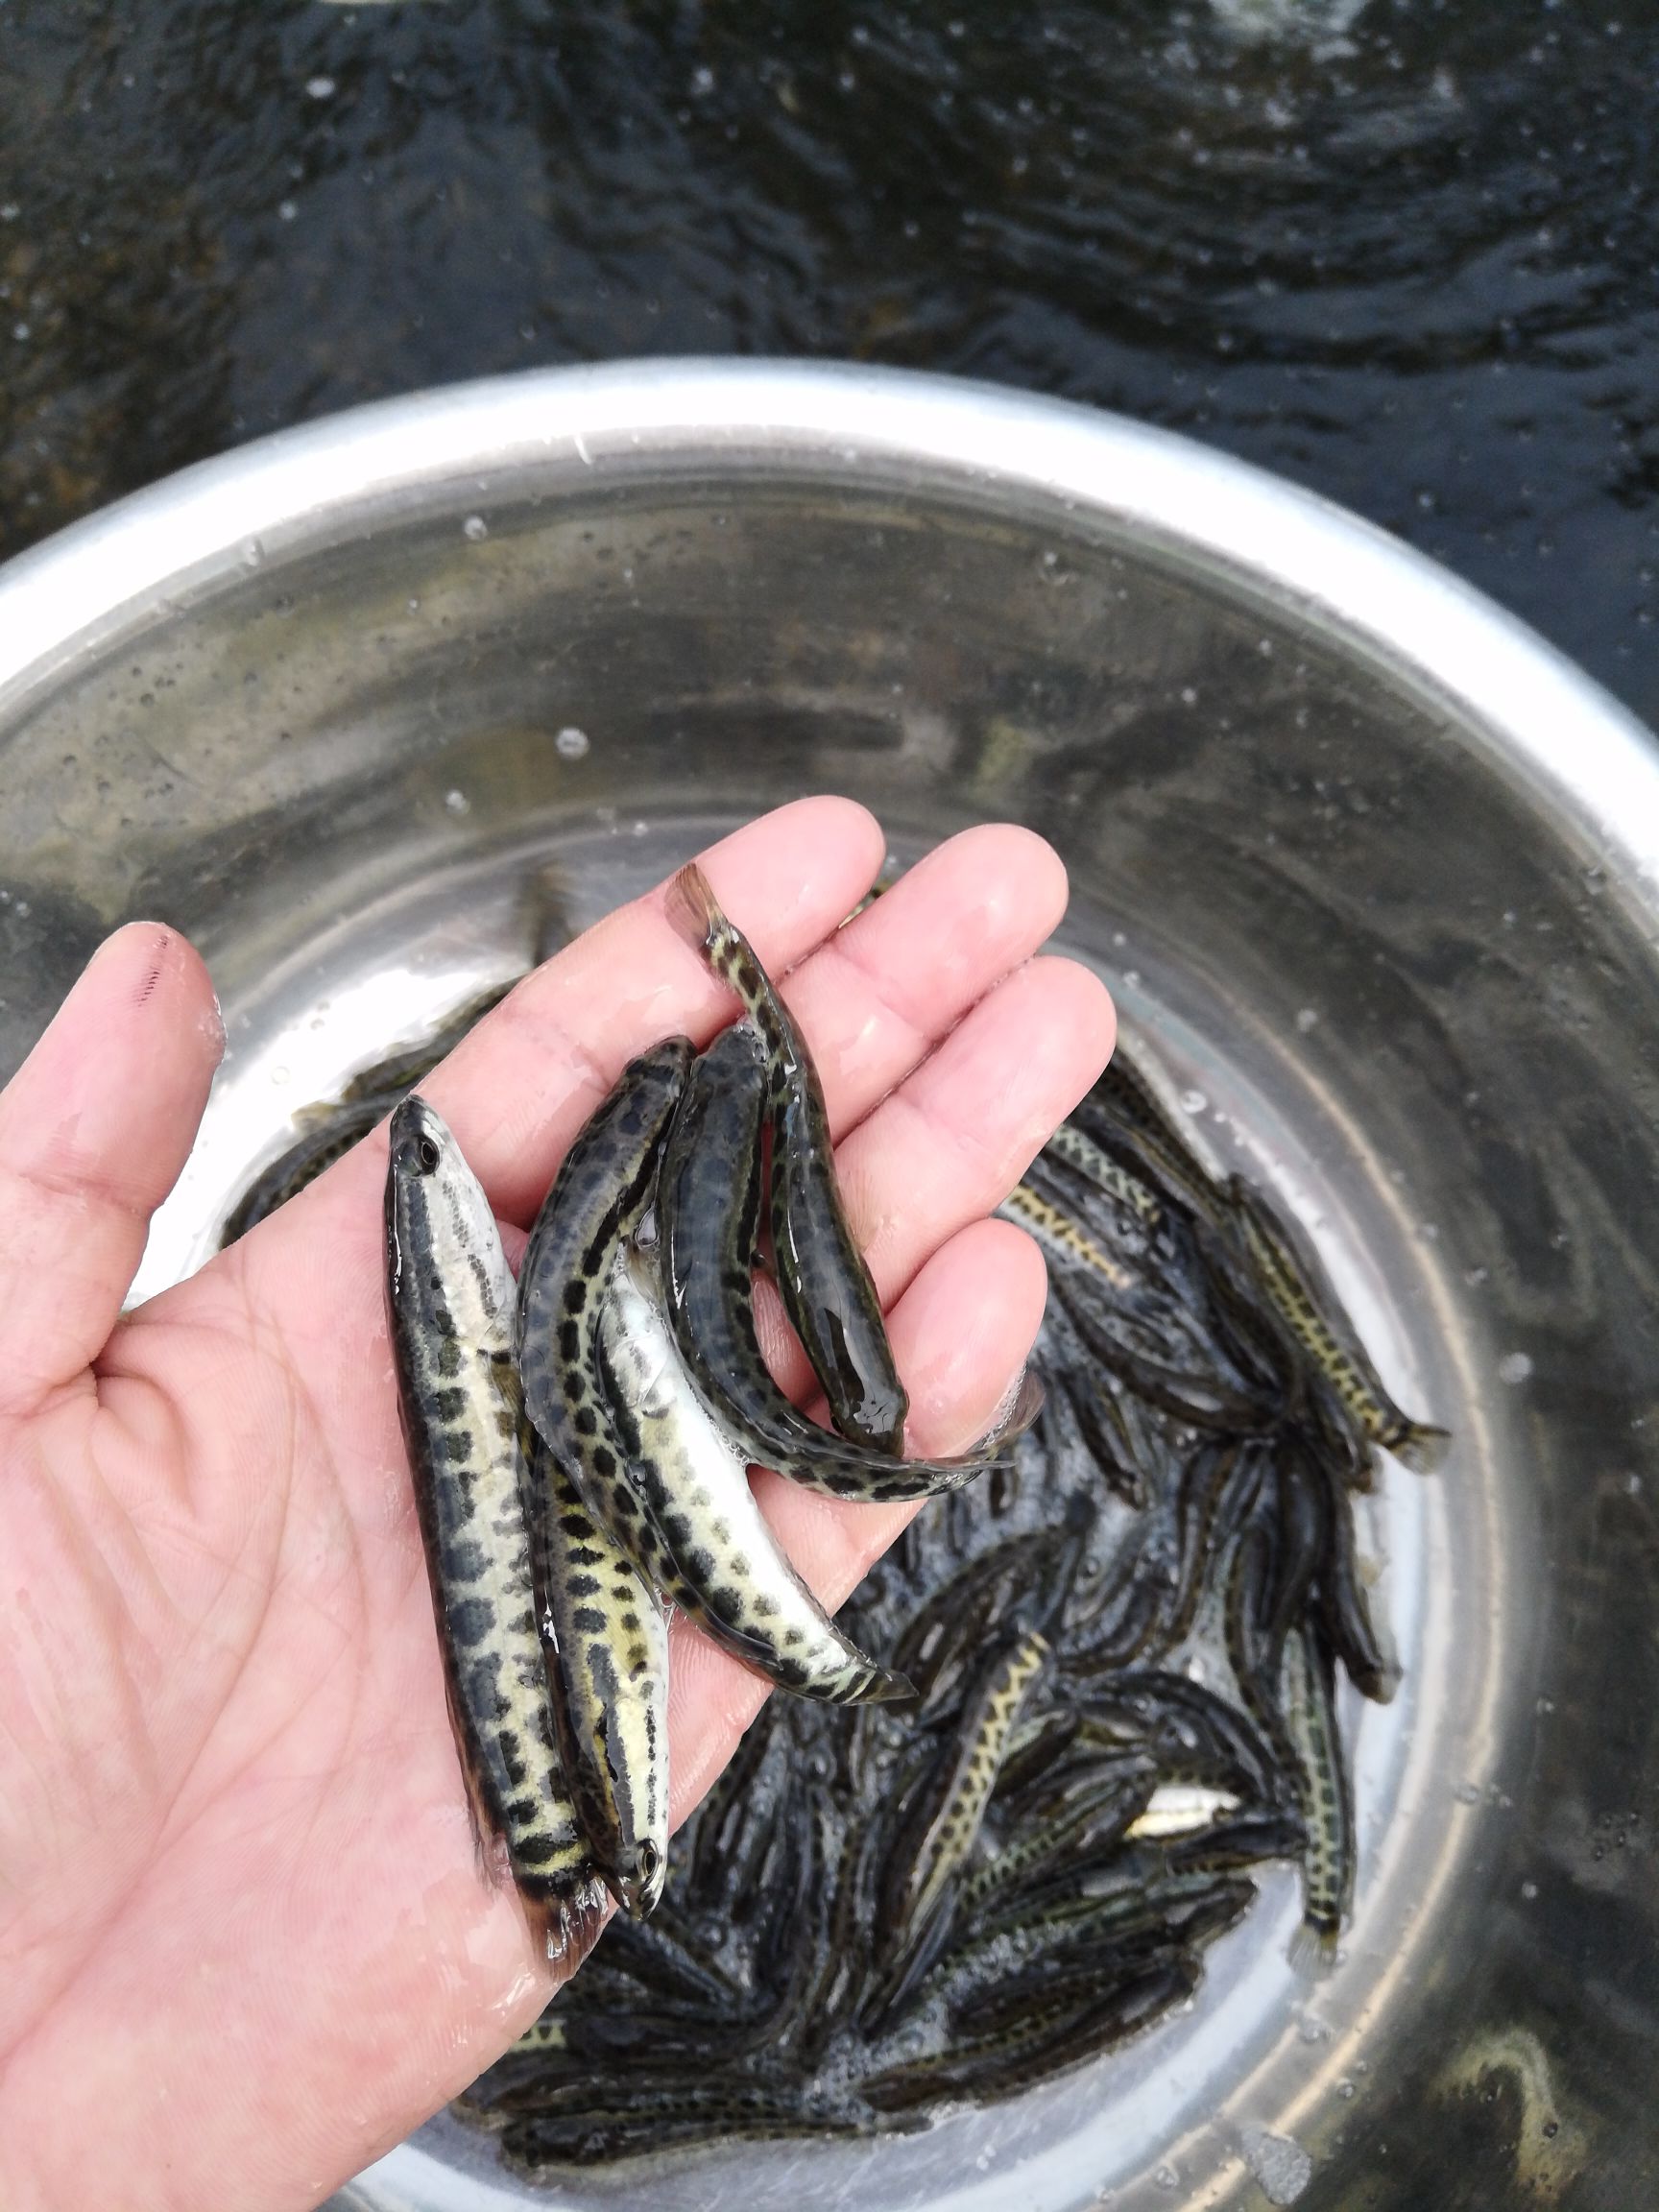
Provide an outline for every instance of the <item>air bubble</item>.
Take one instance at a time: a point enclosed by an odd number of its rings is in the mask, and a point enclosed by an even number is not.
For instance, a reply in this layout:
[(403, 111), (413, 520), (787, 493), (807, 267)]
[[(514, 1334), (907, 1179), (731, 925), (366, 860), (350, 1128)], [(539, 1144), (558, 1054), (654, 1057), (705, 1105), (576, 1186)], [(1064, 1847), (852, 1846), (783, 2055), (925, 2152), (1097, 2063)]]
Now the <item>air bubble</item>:
[(257, 539), (251, 539), (243, 544), (241, 551), (241, 559), (243, 566), (251, 570), (258, 568), (263, 563), (265, 556), (263, 545)]
[(1295, 1019), (1295, 1025), (1299, 1033), (1307, 1035), (1318, 1024), (1319, 1015), (1314, 1008), (1306, 1006), (1298, 1010)]
[(450, 789), (445, 796), (445, 805), (447, 811), (456, 816), (463, 816), (470, 812), (470, 802), (460, 789)]
[(1207, 1109), (1209, 1102), (1205, 1094), (1195, 1089), (1191, 1089), (1181, 1093), (1180, 1101), (1183, 1111), (1191, 1116), (1201, 1115)]
[(557, 733), (554, 741), (555, 749), (562, 757), (572, 760), (584, 757), (590, 750), (590, 739), (585, 732), (576, 726), (565, 726)]
[(1506, 1354), (1498, 1361), (1497, 1372), (1501, 1381), (1508, 1385), (1518, 1385), (1527, 1382), (1533, 1372), (1533, 1362), (1530, 1357), (1523, 1352), (1517, 1351)]
[(305, 91), (308, 97), (317, 101), (325, 101), (332, 98), (337, 88), (335, 80), (325, 75), (311, 77), (306, 83)]
[(489, 536), (489, 527), (482, 516), (472, 515), (467, 517), (463, 524), (463, 534), (469, 542), (480, 542)]

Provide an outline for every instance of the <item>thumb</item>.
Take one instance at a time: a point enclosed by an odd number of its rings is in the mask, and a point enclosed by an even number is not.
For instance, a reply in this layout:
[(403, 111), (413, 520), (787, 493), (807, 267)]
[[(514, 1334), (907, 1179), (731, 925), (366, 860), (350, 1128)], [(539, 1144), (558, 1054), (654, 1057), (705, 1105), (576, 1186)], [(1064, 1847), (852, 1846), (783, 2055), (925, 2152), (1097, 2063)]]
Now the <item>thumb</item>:
[(205, 967), (187, 940), (162, 924), (133, 922), (102, 945), (33, 1051), (0, 1095), (0, 1409), (27, 1413), (82, 1372), (103, 1348), (141, 1258), (151, 1214), (172, 1189), (193, 1142), (223, 1046), (223, 1029)]

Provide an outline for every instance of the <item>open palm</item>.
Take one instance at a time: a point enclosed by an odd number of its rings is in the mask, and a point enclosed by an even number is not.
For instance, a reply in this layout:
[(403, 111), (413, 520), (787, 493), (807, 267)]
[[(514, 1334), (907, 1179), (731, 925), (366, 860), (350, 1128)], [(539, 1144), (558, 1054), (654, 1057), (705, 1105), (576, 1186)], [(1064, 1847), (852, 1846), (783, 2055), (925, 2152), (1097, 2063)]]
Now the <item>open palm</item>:
[[(387, 1347), (382, 1283), (383, 1131), (193, 1279), (117, 1320), (148, 1227), (192, 1143), (222, 1042), (205, 971), (175, 932), (138, 923), (105, 945), (0, 1105), (0, 2202), (12, 2212), (91, 2206), (252, 2212), (312, 2204), (476, 2076), (539, 2011), (551, 1986), (513, 1896), (481, 1881), (449, 1725)], [(830, 934), (868, 887), (883, 856), (878, 825), (846, 801), (807, 800), (751, 825), (704, 856), (712, 886), (786, 987), (822, 1070), (850, 1212), (891, 1315), (918, 1450), (956, 1450), (983, 1429), (1028, 1349), (1045, 1295), (1042, 1261), (1019, 1230), (984, 1219), (1106, 1059), (1112, 1010), (1098, 982), (1067, 960), (1030, 958), (1064, 909), (1065, 876), (1048, 848), (1018, 829), (974, 830), (949, 843), (845, 930)], [(570, 1140), (631, 1054), (672, 1030), (705, 1040), (734, 1009), (664, 921), (657, 894), (613, 914), (517, 988), (422, 1087), (452, 1125), (517, 1248)], [(677, 1623), (670, 1718), (676, 1820), (702, 1795), (765, 1694), (760, 1684)], [(907, 1517), (907, 1508), (851, 1508), (760, 1477), (767, 1512), (818, 1594), (837, 1604)], [(800, 1392), (805, 1367), (773, 1316), (780, 1377)]]

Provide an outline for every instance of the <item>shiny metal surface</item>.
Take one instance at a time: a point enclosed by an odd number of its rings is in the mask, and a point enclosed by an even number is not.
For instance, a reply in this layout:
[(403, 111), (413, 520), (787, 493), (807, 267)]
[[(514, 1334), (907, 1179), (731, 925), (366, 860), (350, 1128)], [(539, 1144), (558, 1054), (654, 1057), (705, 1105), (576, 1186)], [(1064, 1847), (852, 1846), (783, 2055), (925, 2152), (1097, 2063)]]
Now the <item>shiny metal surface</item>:
[[(1286, 1880), (1216, 1952), (1195, 2008), (1095, 2069), (881, 2146), (777, 2146), (622, 2170), (533, 2200), (579, 2205), (776, 2205), (1111, 2207), (1619, 2208), (1659, 2198), (1650, 2078), (1659, 2024), (1659, 1891), (1652, 1879), (1659, 1461), (1651, 1345), (1659, 1105), (1650, 1065), (1659, 926), (1659, 756), (1645, 733), (1573, 669), (1457, 583), (1333, 509), (1178, 441), (1049, 402), (878, 372), (686, 364), (545, 374), (400, 402), (248, 448), (84, 524), (0, 574), (0, 1069), (10, 1069), (106, 926), (157, 909), (203, 945), (224, 998), (232, 1046), (198, 1152), (146, 1258), (151, 1287), (200, 1260), (228, 1196), (300, 1104), (528, 955), (522, 884), (550, 860), (575, 925), (647, 880), (709, 829), (808, 787), (843, 788), (878, 808), (902, 858), (970, 820), (1013, 815), (1052, 837), (1073, 872), (1068, 944), (1102, 968), (1217, 1152), (1270, 1179), (1310, 1230), (1392, 1385), (1456, 1433), (1446, 1472), (1427, 1483), (1392, 1469), (1366, 1530), (1407, 1675), (1395, 1707), (1356, 1715), (1361, 1863), (1356, 1922), (1331, 1977), (1300, 1982), (1284, 1958), (1295, 1905)], [(517, 2204), (481, 2141), (441, 2120), (338, 2197), (339, 2212)]]

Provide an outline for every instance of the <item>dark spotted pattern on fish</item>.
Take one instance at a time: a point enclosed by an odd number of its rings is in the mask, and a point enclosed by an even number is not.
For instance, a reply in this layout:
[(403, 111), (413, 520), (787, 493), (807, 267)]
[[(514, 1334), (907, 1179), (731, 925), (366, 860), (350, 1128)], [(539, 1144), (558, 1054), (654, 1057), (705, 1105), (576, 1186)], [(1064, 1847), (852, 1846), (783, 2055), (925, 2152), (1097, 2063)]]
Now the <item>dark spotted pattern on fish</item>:
[(1343, 1405), (1369, 1440), (1418, 1472), (1430, 1472), (1440, 1462), (1448, 1438), (1445, 1431), (1412, 1421), (1394, 1404), (1358, 1343), (1341, 1339), (1326, 1313), (1331, 1301), (1317, 1299), (1310, 1282), (1310, 1268), (1293, 1249), (1287, 1228), (1274, 1219), (1263, 1198), (1235, 1177), (1229, 1190), (1246, 1246), (1265, 1286), (1287, 1326), (1323, 1372)]
[(787, 1691), (834, 1703), (907, 1696), (910, 1684), (878, 1666), (840, 1632), (792, 1568), (753, 1498), (744, 1456), (704, 1408), (685, 1372), (661, 1309), (660, 1291), (646, 1254), (636, 1251), (621, 1258), (603, 1307), (599, 1354), (607, 1406), (639, 1511), (625, 1524), (642, 1567), (658, 1576), (682, 1607), (726, 1648)]
[(841, 1206), (823, 1091), (802, 1033), (743, 934), (724, 916), (700, 870), (691, 863), (673, 879), (665, 905), (668, 917), (742, 1002), (766, 1046), (765, 1114), (772, 1143), (770, 1220), (778, 1280), (786, 1311), (825, 1394), (835, 1427), (847, 1437), (896, 1456), (902, 1455), (908, 1399), (897, 1373), (878, 1296)]
[(726, 1031), (693, 1067), (664, 1156), (658, 1195), (658, 1228), (667, 1313), (685, 1366), (705, 1407), (755, 1460), (809, 1488), (866, 1503), (914, 1500), (969, 1482), (1033, 1415), (1041, 1394), (1033, 1385), (990, 1448), (953, 1460), (905, 1460), (837, 1436), (810, 1422), (778, 1388), (762, 1357), (754, 1312), (753, 1273), (758, 1248), (761, 1177), (760, 1142), (767, 1081), (765, 1047), (747, 1023)]
[(1286, 1727), (1296, 1757), (1300, 1805), (1307, 1838), (1302, 1863), (1304, 1910), (1295, 1955), (1308, 1962), (1328, 1963), (1334, 1959), (1341, 1928), (1352, 1899), (1356, 1852), (1352, 1789), (1335, 1717), (1334, 1679), (1330, 1660), (1312, 1632), (1299, 1625), (1286, 1638), (1283, 1656), (1281, 1689)]
[(1161, 1220), (1164, 1211), (1151, 1188), (1105, 1151), (1093, 1138), (1070, 1122), (1063, 1121), (1044, 1148), (1046, 1156), (1063, 1163), (1135, 1214), (1148, 1227)]
[(599, 1926), (590, 1864), (556, 1747), (536, 1619), (524, 1500), (519, 1392), (511, 1354), (513, 1287), (489, 1203), (441, 1118), (417, 1095), (393, 1115), (385, 1208), (389, 1324), (404, 1430), (453, 1723), (477, 1833), (501, 1838), (517, 1887), (551, 1956), (589, 1945)]
[(566, 1152), (533, 1230), (517, 1283), (517, 1337), (526, 1414), (545, 1448), (546, 1473), (532, 1490), (530, 1522), (541, 1603), (559, 1656), (565, 1721), (575, 1746), (577, 1801), (607, 1879), (629, 1911), (651, 1911), (665, 1876), (665, 1825), (668, 1795), (664, 1650), (660, 1613), (640, 1576), (651, 1570), (622, 1533), (634, 1509), (623, 1459), (597, 1382), (597, 1339), (604, 1291), (614, 1259), (651, 1206), (659, 1150), (692, 1058), (689, 1041), (673, 1037), (631, 1061)]
[(659, 1903), (666, 1874), (668, 1834), (667, 1639), (661, 1602), (653, 1587), (588, 1512), (577, 1485), (564, 1471), (557, 1456), (530, 1428), (528, 1456), (535, 1576), (549, 1650), (549, 1686), (568, 1783), (600, 1872), (624, 1910), (639, 1917)]

